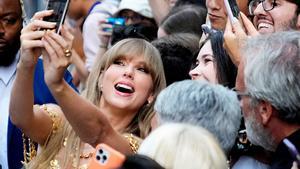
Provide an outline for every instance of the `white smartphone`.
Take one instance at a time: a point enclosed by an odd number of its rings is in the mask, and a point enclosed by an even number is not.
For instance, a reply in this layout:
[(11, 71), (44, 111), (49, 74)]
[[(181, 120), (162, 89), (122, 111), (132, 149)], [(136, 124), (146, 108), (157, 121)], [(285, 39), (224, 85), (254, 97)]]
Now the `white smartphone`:
[(237, 4), (235, 0), (224, 0), (224, 3), (226, 8), (227, 14), (232, 24), (234, 21), (234, 17), (238, 19), (239, 13), (239, 9)]

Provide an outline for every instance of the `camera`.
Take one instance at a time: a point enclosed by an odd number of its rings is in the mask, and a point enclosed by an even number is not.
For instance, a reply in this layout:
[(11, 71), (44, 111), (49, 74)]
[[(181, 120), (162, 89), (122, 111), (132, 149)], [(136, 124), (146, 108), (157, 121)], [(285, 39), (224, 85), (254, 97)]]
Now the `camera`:
[[(106, 21), (107, 24), (110, 24), (114, 26), (112, 27), (119, 26), (125, 26), (125, 19), (123, 18), (116, 18), (110, 17), (112, 18), (107, 18)], [(108, 32), (112, 32), (112, 29), (110, 28), (104, 28), (103, 31)]]
[(125, 19), (123, 18), (108, 18), (106, 21), (107, 23), (113, 25), (117, 25), (124, 26), (125, 24)]

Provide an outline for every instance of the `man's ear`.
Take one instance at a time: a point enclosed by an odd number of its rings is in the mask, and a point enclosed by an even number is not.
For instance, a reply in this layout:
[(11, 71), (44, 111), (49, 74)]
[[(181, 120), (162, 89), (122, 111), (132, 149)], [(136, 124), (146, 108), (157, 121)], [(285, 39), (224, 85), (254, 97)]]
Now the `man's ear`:
[(296, 27), (298, 31), (299, 29), (300, 31), (300, 14), (298, 14), (297, 19)]
[(262, 124), (264, 125), (266, 125), (270, 122), (273, 112), (274, 114), (273, 109), (272, 105), (269, 102), (263, 101), (262, 100), (259, 104), (259, 115), (261, 116)]

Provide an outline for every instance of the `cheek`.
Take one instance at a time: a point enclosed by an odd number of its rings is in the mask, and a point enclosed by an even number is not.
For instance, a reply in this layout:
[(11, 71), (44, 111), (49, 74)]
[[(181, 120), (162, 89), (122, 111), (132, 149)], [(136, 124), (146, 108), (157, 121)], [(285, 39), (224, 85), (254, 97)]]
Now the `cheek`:
[(153, 87), (153, 81), (151, 76), (148, 77), (147, 75), (146, 77), (142, 77), (138, 79), (135, 80), (137, 80), (136, 83), (139, 88), (141, 88), (141, 90), (146, 91), (150, 91), (148, 92), (152, 91)]
[(17, 24), (15, 25), (6, 27), (6, 29), (5, 27), (6, 31), (5, 35), (8, 41), (9, 40), (11, 42), (13, 42), (17, 40), (19, 40), (20, 37), (21, 27), (22, 29), (21, 24)]
[(217, 75), (217, 74), (213, 63), (210, 64), (206, 66), (207, 77), (211, 82), (216, 84), (217, 82), (218, 84)]

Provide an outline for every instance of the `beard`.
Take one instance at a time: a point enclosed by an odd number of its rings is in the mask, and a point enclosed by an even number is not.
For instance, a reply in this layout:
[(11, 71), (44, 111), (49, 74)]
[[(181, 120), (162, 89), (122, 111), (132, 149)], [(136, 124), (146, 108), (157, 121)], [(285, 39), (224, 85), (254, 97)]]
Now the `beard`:
[(18, 41), (11, 45), (8, 45), (4, 51), (0, 51), (0, 66), (7, 67), (11, 65), (14, 61), (16, 57), (16, 53), (18, 52), (20, 46), (20, 42)]
[(274, 152), (275, 151), (277, 146), (274, 139), (269, 131), (263, 127), (263, 126), (260, 122), (256, 120), (255, 116), (255, 112), (252, 110), (251, 114), (249, 117), (245, 118), (245, 123), (247, 136), (250, 141), (252, 144), (260, 146), (266, 149), (267, 150)]
[(295, 15), (291, 20), (281, 23), (281, 27), (280, 25), (281, 29), (278, 31), (286, 31), (293, 30), (297, 30), (297, 24), (298, 16), (296, 13)]

